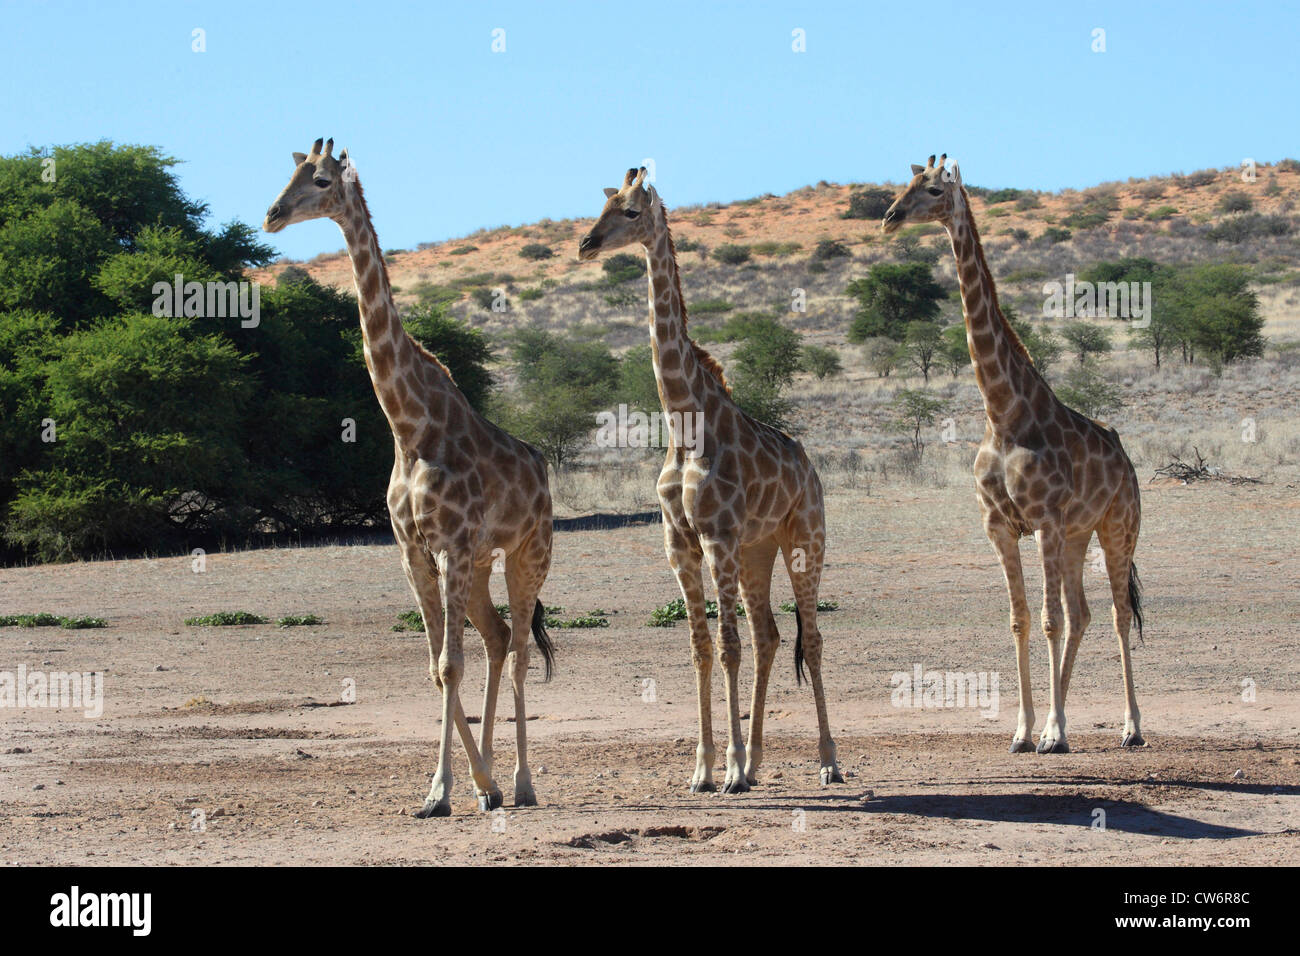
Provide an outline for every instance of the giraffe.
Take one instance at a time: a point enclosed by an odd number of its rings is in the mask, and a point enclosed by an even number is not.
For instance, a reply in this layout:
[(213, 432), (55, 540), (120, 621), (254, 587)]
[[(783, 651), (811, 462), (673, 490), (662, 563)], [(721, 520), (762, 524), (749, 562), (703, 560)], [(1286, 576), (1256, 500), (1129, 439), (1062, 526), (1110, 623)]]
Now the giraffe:
[[(686, 602), (697, 691), (699, 740), (690, 792), (714, 792), (711, 676), (714, 656), (706, 615), (702, 565), (706, 561), (718, 595), (717, 646), (725, 674), (728, 732), (724, 793), (745, 792), (753, 785), (762, 759), (764, 706), (771, 667), (780, 639), (770, 604), (771, 577), (778, 550), (782, 553), (795, 593), (798, 632), (794, 649), (796, 681), (801, 683), (804, 660), (813, 686), (819, 731), (820, 782), (843, 782), (830, 729), (821, 677), (822, 639), (817, 624), (817, 598), (825, 547), (823, 494), (819, 478), (799, 442), (777, 429), (748, 417), (733, 401), (720, 364), (687, 335), (685, 308), (666, 211), (644, 169), (628, 169), (621, 189), (605, 188), (606, 202), (599, 219), (579, 244), (579, 260), (590, 261), (603, 252), (640, 242), (648, 259), (649, 323), (653, 362), (662, 409), (672, 425), (669, 446), (657, 487), (664, 523), (666, 554)], [(736, 610), (738, 593), (743, 600), (755, 655), (748, 747), (742, 740), (738, 676), (741, 653)], [(685, 423), (697, 423), (690, 441)]]
[(1000, 560), (1009, 597), (1011, 630), (1016, 646), (1019, 693), (1018, 723), (1009, 751), (1032, 752), (1033, 709), (1028, 664), (1030, 618), (1021, 567), (1019, 538), (1032, 532), (1040, 550), (1045, 585), (1041, 622), (1048, 644), (1050, 668), (1050, 712), (1039, 738), (1038, 753), (1068, 753), (1064, 707), (1076, 652), (1091, 617), (1081, 584), (1085, 556), (1094, 531), (1103, 552), (1113, 600), (1113, 626), (1118, 639), (1125, 693), (1123, 747), (1144, 746), (1130, 660), (1129, 633), (1134, 620), (1142, 634), (1140, 586), (1133, 557), (1141, 524), (1138, 477), (1115, 429), (1077, 413), (1056, 397), (999, 309), (994, 282), (986, 262), (957, 163), (945, 170), (946, 153), (937, 164), (932, 154), (926, 166), (912, 165), (913, 179), (886, 212), (881, 228), (890, 234), (909, 222), (940, 222), (949, 234), (957, 267), (969, 350), (986, 412), (986, 430), (973, 466), (985, 531)]
[[(267, 212), (263, 228), (273, 234), (296, 222), (328, 217), (342, 229), (353, 268), (367, 367), (376, 395), (394, 436), (395, 459), (386, 499), (405, 574), (422, 612), (429, 650), (431, 677), (442, 693), (440, 750), (430, 793), (416, 817), (449, 816), (453, 783), (450, 761), (452, 727), (457, 728), (467, 754), (480, 810), (489, 811), (502, 806), (502, 795), (492, 776), (494, 718), (502, 668), (509, 661), (514, 697), (517, 746), (514, 793), (516, 807), (537, 804), (526, 754), (525, 682), (528, 668), (530, 628), (551, 677), (554, 651), (544, 628), (544, 609), (537, 596), (549, 570), (552, 539), (552, 507), (544, 458), (535, 448), (510, 436), (478, 414), (455, 385), (446, 367), (407, 334), (402, 326), (362, 188), (345, 150), (333, 159), (333, 141), (315, 141), (310, 154), (293, 153), (294, 173)], [(476, 746), (458, 695), (464, 670), (463, 629), (466, 616), (484, 639), (488, 669), (483, 700), (481, 750)], [(508, 627), (493, 605), (488, 586), (494, 563), (504, 566), (511, 620)]]

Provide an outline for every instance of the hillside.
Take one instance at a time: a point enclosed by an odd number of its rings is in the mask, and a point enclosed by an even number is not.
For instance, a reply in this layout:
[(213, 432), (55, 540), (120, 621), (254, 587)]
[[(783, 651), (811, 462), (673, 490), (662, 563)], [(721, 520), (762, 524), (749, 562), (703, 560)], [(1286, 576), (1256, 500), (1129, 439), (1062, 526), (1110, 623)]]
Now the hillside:
[[(1047, 193), (967, 187), (1001, 298), (1032, 318), (1042, 315), (1043, 284), (1099, 262), (1140, 255), (1164, 264), (1235, 262), (1251, 265), (1271, 347), (1264, 358), (1234, 364), (1218, 377), (1203, 366), (1152, 367), (1149, 354), (1132, 350), (1121, 333), (1103, 367), (1123, 396), (1123, 408), (1111, 416), (1145, 477), (1175, 454), (1190, 458), (1194, 446), (1232, 471), (1293, 476), (1300, 448), (1293, 401), (1300, 386), (1300, 355), (1291, 344), (1300, 338), (1300, 162), (1259, 165), (1255, 182), (1243, 182), (1239, 169), (1209, 170)], [(856, 192), (900, 186), (822, 183), (783, 195), (676, 209), (666, 194), (694, 330), (717, 326), (727, 311), (762, 310), (778, 314), (807, 342), (838, 349), (845, 372), (823, 381), (801, 373), (791, 391), (795, 425), (830, 487), (866, 488), (898, 480), (941, 484), (969, 481), (969, 460), (983, 430), (980, 398), (969, 369), (952, 378), (941, 372), (929, 384), (946, 402), (957, 431), (957, 442), (941, 443), (935, 426), (921, 470), (908, 466), (888, 403), (901, 387), (920, 387), (922, 377), (904, 371), (879, 379), (845, 337), (857, 306), (844, 289), (872, 264), (913, 256), (934, 261), (936, 277), (950, 293), (942, 319), (960, 320), (955, 274), (946, 237), (938, 226), (909, 228), (887, 238), (875, 219), (842, 218)], [(576, 246), (591, 218), (494, 229), (415, 250), (389, 252), (388, 265), (400, 304), (411, 305), (422, 296), (449, 300), (451, 312), (496, 338), (524, 323), (599, 338), (616, 351), (644, 342), (645, 278), (610, 286), (599, 264), (576, 262)], [(582, 456), (602, 468), (560, 475), (555, 488), (559, 512), (651, 509), (658, 453), (621, 450)], [(351, 272), (345, 252), (298, 263), (281, 262), (257, 274), (265, 281), (294, 263), (319, 281), (351, 292)], [(504, 288), (510, 305), (503, 314), (480, 306), (474, 291)], [(750, 262), (721, 264), (712, 253), (727, 244), (750, 246)], [(1245, 415), (1258, 416), (1262, 432), (1253, 444), (1237, 438)], [(529, 243), (547, 245), (553, 256), (534, 262), (519, 254)], [(791, 289), (806, 290), (807, 311), (789, 312)], [(819, 260), (815, 250), (830, 239), (845, 253)], [(713, 343), (709, 348), (726, 364), (733, 346)], [(508, 386), (511, 370), (503, 364), (497, 374)]]
[[(1300, 279), (1300, 247), (1295, 234), (1231, 241), (1209, 237), (1216, 226), (1254, 216), (1285, 216), (1293, 226), (1300, 203), (1300, 162), (1259, 165), (1255, 182), (1243, 183), (1239, 169), (1207, 170), (1050, 193), (1021, 192), (1015, 199), (990, 202), (1011, 191), (968, 187), (988, 258), (1004, 298), (1038, 300), (1042, 281), (1108, 259), (1143, 255), (1159, 262), (1236, 261), (1252, 263), (1267, 281), (1293, 285)], [(808, 313), (786, 315), (797, 329), (829, 329), (852, 309), (843, 292), (844, 280), (861, 272), (864, 265), (897, 258), (900, 237), (914, 237), (939, 251), (936, 273), (948, 280), (955, 278), (941, 229), (905, 230), (893, 237), (882, 236), (878, 219), (844, 219), (851, 195), (871, 187), (897, 191), (898, 184), (821, 184), (782, 195), (679, 208), (666, 195), (688, 302), (723, 299), (738, 307), (788, 310), (788, 288), (809, 289)], [(576, 244), (593, 219), (573, 219), (491, 229), (413, 250), (384, 250), (399, 303), (413, 303), (422, 287), (439, 286), (457, 297), (453, 312), (490, 331), (532, 321), (563, 328), (594, 321), (615, 331), (629, 323), (640, 331), (640, 303), (611, 305), (603, 300), (609, 290), (584, 288), (603, 279), (598, 265), (577, 262)], [(306, 269), (317, 281), (350, 291), (352, 271), (343, 250), (300, 263), (284, 260), (256, 274), (265, 282), (292, 263)], [(505, 288), (511, 305), (504, 315), (478, 306), (470, 297), (474, 288)], [(838, 240), (850, 255), (826, 261), (826, 272), (808, 273), (818, 241)], [(738, 266), (721, 265), (710, 254), (723, 244), (749, 245), (752, 261)], [(549, 247), (553, 257), (539, 261), (523, 258), (519, 251), (532, 243)], [(1251, 208), (1245, 213), (1224, 210), (1228, 197), (1245, 197)], [(1051, 228), (1070, 230), (1068, 239), (1054, 241), (1047, 233)], [(533, 288), (541, 297), (525, 302), (518, 293)]]

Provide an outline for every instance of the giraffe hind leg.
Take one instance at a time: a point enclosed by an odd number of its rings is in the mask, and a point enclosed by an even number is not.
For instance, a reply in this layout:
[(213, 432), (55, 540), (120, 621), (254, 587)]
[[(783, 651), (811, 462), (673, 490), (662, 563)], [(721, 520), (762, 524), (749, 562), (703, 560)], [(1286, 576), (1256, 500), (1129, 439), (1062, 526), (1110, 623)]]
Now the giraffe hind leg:
[(1141, 621), (1140, 587), (1133, 558), (1136, 541), (1136, 530), (1131, 531), (1123, 524), (1112, 520), (1110, 514), (1098, 533), (1105, 557), (1107, 573), (1110, 581), (1113, 606), (1112, 614), (1114, 630), (1118, 639), (1125, 697), (1124, 729), (1121, 743), (1122, 747), (1140, 747), (1146, 745), (1140, 727), (1140, 713), (1136, 699), (1130, 648), (1130, 629), (1134, 620)]

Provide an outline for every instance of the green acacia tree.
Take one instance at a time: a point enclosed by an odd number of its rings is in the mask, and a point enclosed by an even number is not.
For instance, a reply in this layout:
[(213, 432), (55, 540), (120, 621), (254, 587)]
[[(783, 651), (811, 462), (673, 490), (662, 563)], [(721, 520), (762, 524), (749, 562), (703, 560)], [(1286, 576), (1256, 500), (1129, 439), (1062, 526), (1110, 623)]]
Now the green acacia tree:
[(866, 277), (852, 281), (845, 292), (858, 300), (859, 308), (850, 326), (848, 341), (860, 344), (873, 336), (884, 336), (902, 342), (908, 322), (916, 321), (935, 321), (946, 295), (933, 277), (931, 264), (924, 262), (908, 262), (900, 264), (876, 264), (871, 267)]

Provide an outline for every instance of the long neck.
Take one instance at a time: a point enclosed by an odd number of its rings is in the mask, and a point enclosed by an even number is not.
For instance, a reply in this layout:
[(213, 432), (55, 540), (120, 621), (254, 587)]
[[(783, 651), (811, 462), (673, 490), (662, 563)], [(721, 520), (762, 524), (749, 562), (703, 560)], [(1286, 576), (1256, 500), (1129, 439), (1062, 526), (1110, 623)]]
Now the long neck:
[(1020, 410), (1019, 396), (1035, 391), (1039, 384), (1046, 387), (1023, 346), (1003, 315), (998, 305), (995, 285), (986, 261), (964, 189), (959, 194), (961, 200), (950, 221), (945, 223), (951, 242), (956, 262), (969, 350), (988, 419), (995, 428), (1013, 423)]
[(672, 238), (665, 218), (657, 225), (653, 238), (644, 245), (647, 256), (649, 287), (649, 322), (653, 362), (661, 404), (666, 413), (688, 413), (703, 412), (712, 404), (705, 401), (706, 394), (714, 388), (725, 395), (726, 389), (718, 375), (704, 364), (716, 365), (711, 358), (701, 352), (687, 334), (686, 315)]
[(417, 447), (429, 426), (444, 420), (451, 404), (468, 404), (442, 365), (422, 351), (402, 327), (379, 244), (359, 182), (349, 184), (344, 212), (336, 219), (346, 240), (358, 297), (365, 360), (376, 395), (398, 443), (409, 450)]

